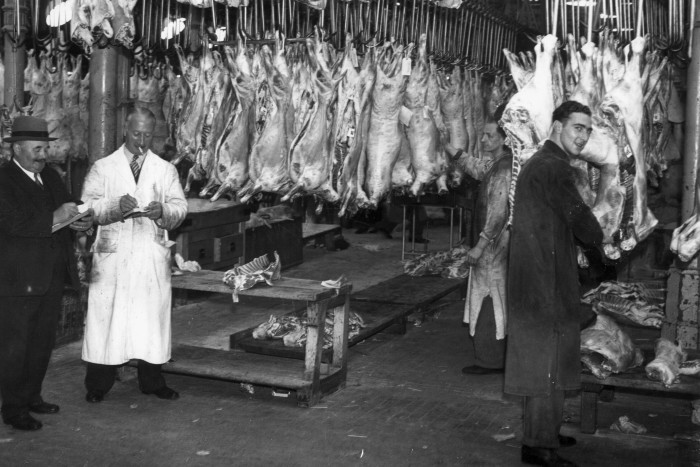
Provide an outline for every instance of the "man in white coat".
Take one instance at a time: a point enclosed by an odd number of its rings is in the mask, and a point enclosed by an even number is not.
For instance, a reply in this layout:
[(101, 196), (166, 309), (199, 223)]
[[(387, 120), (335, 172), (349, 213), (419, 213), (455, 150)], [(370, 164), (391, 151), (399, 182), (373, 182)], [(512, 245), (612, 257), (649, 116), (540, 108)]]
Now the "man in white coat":
[(167, 231), (176, 228), (186, 217), (187, 204), (175, 167), (149, 150), (156, 122), (155, 116), (147, 109), (137, 107), (129, 111), (126, 120), (123, 145), (117, 151), (95, 163), (86, 177), (82, 198), (93, 210), (98, 229), (93, 249), (93, 263), (90, 282), (88, 310), (81, 358), (87, 362), (86, 385), (88, 402), (100, 402), (113, 385), (117, 367), (133, 359), (138, 360), (138, 377), (140, 390), (146, 394), (154, 394), (159, 398), (173, 400), (179, 397), (178, 393), (167, 386), (161, 372), (161, 365), (171, 358), (171, 250)]

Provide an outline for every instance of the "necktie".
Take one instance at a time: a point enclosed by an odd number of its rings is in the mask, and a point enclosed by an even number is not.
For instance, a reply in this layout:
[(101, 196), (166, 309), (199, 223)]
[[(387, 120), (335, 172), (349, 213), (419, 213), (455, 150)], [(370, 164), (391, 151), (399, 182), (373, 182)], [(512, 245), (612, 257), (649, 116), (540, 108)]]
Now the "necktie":
[(138, 180), (141, 168), (138, 162), (138, 155), (134, 155), (132, 160), (130, 163), (130, 167), (132, 172), (134, 176), (135, 181), (138, 182)]
[(36, 172), (34, 175), (34, 180), (37, 185), (42, 189), (44, 188), (44, 186), (40, 179), (38, 174)]

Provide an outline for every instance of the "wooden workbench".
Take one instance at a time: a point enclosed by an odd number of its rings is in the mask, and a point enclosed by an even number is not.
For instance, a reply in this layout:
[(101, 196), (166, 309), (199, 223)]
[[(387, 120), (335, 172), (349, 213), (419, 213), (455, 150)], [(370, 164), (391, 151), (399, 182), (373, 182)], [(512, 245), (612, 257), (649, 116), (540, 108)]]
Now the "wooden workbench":
[[(347, 371), (349, 296), (352, 286), (348, 284), (340, 289), (332, 289), (321, 286), (320, 282), (304, 279), (282, 278), (271, 285), (259, 284), (250, 289), (238, 292), (240, 296), (257, 297), (285, 300), (305, 301), (308, 320), (308, 331), (303, 365), (295, 360), (230, 351), (188, 346), (173, 346), (173, 360), (164, 366), (164, 371), (175, 373), (214, 378), (295, 391), (298, 405), (306, 407), (316, 404), (322, 396), (344, 387)], [(222, 280), (225, 273), (218, 271), (203, 270), (172, 277), (172, 288), (231, 294), (231, 290)], [(345, 305), (334, 316), (332, 360), (326, 365), (321, 362), (323, 347), (324, 326), (329, 300), (341, 296)]]

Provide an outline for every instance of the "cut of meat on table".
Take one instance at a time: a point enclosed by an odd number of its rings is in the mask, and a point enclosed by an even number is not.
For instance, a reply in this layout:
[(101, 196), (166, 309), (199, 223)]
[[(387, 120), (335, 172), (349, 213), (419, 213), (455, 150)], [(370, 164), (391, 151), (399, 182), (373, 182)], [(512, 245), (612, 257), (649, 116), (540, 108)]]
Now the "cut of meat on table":
[(656, 381), (660, 381), (664, 386), (669, 387), (678, 380), (682, 363), (686, 360), (687, 355), (679, 346), (664, 338), (657, 340), (655, 348), (655, 359), (645, 366), (645, 370), (648, 378)]
[[(604, 379), (612, 373), (621, 373), (643, 364), (643, 356), (639, 348), (635, 346), (631, 339), (611, 318), (598, 314), (595, 323), (581, 332), (581, 348), (582, 362), (599, 378)], [(601, 358), (590, 354), (599, 354)]]

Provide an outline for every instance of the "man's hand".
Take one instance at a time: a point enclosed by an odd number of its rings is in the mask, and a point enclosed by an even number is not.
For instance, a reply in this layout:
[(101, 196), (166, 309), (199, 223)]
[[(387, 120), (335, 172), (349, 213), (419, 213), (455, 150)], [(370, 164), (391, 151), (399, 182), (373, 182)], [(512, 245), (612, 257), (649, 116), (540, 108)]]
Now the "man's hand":
[(467, 254), (466, 262), (471, 266), (475, 266), (478, 262), (483, 253), (483, 248), (479, 247), (479, 245), (477, 245), (469, 250)]
[(130, 211), (138, 206), (138, 202), (135, 198), (128, 194), (126, 194), (120, 198), (119, 203), (120, 210), (122, 214), (124, 214)]
[(91, 228), (93, 224), (92, 210), (90, 208), (90, 213), (84, 217), (70, 224), (69, 228), (76, 231), (85, 231)]
[(57, 224), (68, 220), (79, 213), (78, 209), (76, 204), (72, 202), (68, 202), (63, 204), (53, 212), (53, 224)]
[(156, 201), (152, 201), (146, 208), (145, 216), (152, 220), (159, 220), (162, 216), (162, 207), (161, 203)]

